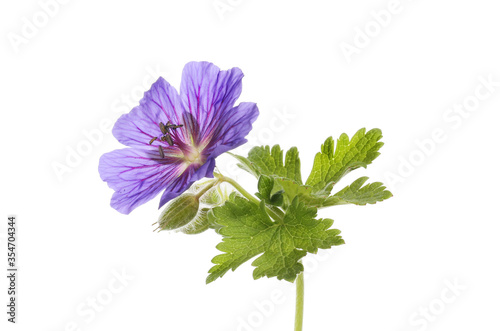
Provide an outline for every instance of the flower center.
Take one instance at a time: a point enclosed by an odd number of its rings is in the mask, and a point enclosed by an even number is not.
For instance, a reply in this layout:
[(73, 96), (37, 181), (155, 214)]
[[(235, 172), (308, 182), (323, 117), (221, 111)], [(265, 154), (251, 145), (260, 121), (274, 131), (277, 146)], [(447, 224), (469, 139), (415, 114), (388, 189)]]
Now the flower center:
[(200, 165), (204, 163), (203, 159), (202, 158), (202, 151), (195, 147), (191, 147), (188, 151), (184, 151), (184, 159), (186, 163), (191, 164), (198, 164)]

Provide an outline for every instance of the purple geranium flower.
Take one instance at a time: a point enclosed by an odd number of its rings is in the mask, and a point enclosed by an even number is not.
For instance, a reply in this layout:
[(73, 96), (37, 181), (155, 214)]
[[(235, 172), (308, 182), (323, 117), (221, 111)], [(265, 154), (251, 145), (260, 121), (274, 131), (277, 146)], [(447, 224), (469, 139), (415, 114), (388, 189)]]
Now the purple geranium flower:
[(164, 190), (160, 203), (160, 207), (186, 190), (196, 181), (204, 177), (213, 177), (215, 158), (226, 151), (236, 148), (246, 142), (245, 138), (258, 115), (258, 109), (255, 103), (241, 103), (234, 108), (234, 103), (240, 95), (242, 88), (241, 82), (243, 74), (237, 67), (223, 72), (216, 66), (207, 62), (190, 62), (184, 67), (181, 84), (180, 93), (161, 77), (152, 86), (145, 94), (139, 105), (132, 109), (130, 113), (122, 115), (114, 125), (113, 134), (119, 142), (129, 147), (104, 154), (100, 159), (99, 166), (100, 177), (115, 191), (111, 200), (111, 206), (122, 213), (129, 214), (132, 210), (155, 197), (159, 193)]

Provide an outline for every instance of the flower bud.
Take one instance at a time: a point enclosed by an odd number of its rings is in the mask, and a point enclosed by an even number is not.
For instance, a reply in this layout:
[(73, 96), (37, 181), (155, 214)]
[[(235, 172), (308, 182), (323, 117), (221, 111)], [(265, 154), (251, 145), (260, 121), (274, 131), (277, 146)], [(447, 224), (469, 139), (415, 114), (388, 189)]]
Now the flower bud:
[(178, 231), (185, 233), (186, 234), (197, 234), (201, 233), (205, 231), (209, 228), (208, 214), (209, 208), (202, 208), (198, 213), (193, 221)]
[(171, 201), (162, 212), (159, 217), (158, 222), (160, 231), (165, 230), (172, 230), (177, 229), (184, 226), (193, 220), (196, 216), (198, 212), (199, 206), (199, 200), (194, 194), (186, 193)]

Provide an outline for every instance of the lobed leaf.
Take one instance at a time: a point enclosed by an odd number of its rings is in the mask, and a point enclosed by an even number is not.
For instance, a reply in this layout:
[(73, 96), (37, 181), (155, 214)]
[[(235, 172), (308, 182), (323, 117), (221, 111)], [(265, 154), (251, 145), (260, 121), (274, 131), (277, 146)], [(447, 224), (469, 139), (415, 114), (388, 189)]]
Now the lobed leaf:
[(251, 149), (247, 158), (231, 154), (241, 162), (239, 166), (253, 175), (258, 178), (261, 175), (274, 175), (289, 178), (298, 182), (302, 183), (300, 167), (300, 160), (297, 148), (293, 147), (287, 151), (284, 163), (283, 160), (283, 152), (279, 145), (275, 145), (271, 148), (268, 146), (255, 147)]
[(383, 137), (380, 129), (373, 129), (367, 132), (364, 128), (356, 132), (351, 140), (345, 133), (341, 135), (337, 141), (337, 147), (334, 148), (334, 140), (330, 136), (321, 147), (321, 152), (316, 154), (312, 171), (305, 184), (311, 186), (315, 192), (322, 191), (325, 193), (329, 193), (334, 185), (344, 176), (351, 171), (360, 167), (365, 167), (373, 161), (380, 154), (378, 151), (384, 144), (378, 141)]
[(344, 243), (339, 230), (329, 229), (334, 221), (329, 219), (315, 219), (317, 212), (316, 208), (308, 207), (297, 199), (293, 201), (280, 222), (273, 222), (266, 212), (264, 201), (257, 205), (243, 198), (235, 196), (223, 206), (214, 208), (209, 215), (213, 222), (221, 226), (218, 231), (223, 237), (223, 241), (216, 246), (223, 254), (216, 256), (212, 261), (215, 265), (210, 269), (207, 284), (222, 276), (229, 270), (234, 270), (243, 263), (254, 257), (259, 256), (252, 264), (255, 268), (253, 275), (255, 279), (263, 277), (275, 277), (293, 282), (298, 274), (303, 270), (303, 265), (298, 261), (308, 253), (315, 253), (320, 249), (326, 249)]
[(355, 181), (350, 185), (341, 190), (331, 197), (332, 199), (337, 198), (339, 199), (339, 202), (335, 204), (354, 204), (359, 205), (374, 204), (381, 201), (385, 200), (393, 196), (391, 192), (387, 190), (385, 186), (380, 182), (376, 182), (362, 186), (368, 179), (368, 177), (361, 177)]

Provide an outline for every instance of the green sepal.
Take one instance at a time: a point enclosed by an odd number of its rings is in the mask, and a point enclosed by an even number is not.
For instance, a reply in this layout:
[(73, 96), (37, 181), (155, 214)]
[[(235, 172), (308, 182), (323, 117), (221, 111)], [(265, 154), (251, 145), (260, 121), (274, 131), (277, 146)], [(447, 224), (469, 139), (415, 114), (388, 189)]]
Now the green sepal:
[(211, 210), (208, 208), (201, 208), (195, 218), (190, 223), (183, 227), (179, 229), (179, 231), (185, 234), (199, 234), (204, 232), (209, 229), (208, 212)]
[(192, 221), (196, 216), (198, 212), (199, 208), (199, 199), (193, 194), (189, 193), (185, 193), (170, 201), (161, 213), (158, 219), (159, 229), (160, 231), (167, 230), (174, 230), (182, 227), (186, 225)]

